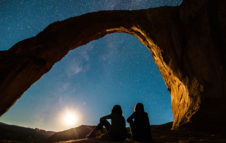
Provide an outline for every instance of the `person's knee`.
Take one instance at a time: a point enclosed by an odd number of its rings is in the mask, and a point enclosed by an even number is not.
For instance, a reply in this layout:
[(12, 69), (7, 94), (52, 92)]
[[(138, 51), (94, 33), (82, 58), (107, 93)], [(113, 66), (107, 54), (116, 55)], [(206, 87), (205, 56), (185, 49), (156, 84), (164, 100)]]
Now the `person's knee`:
[(104, 124), (108, 121), (106, 119), (100, 119), (100, 124)]

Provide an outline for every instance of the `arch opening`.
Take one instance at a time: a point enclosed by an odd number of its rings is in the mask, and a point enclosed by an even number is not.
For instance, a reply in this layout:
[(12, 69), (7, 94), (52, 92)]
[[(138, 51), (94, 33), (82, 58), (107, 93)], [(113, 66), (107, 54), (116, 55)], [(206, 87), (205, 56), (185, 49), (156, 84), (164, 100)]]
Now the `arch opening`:
[[(109, 113), (113, 104), (118, 104), (122, 105), (125, 119), (132, 113), (135, 102), (140, 102), (144, 103), (147, 112), (149, 113), (151, 124), (161, 124), (172, 121), (172, 111), (168, 112), (171, 105), (169, 101), (170, 97), (160, 74), (156, 66), (151, 58), (151, 53), (134, 35), (128, 34), (115, 33), (105, 36), (105, 37), (73, 50), (69, 53), (46, 74), (32, 86), (32, 90), (28, 89), (25, 93), (23, 99), (22, 97), (23, 102), (30, 102), (35, 100), (32, 96), (36, 96), (37, 101), (35, 102), (41, 102), (38, 100), (43, 100), (39, 108), (35, 106), (31, 108), (37, 112), (37, 116), (33, 118), (33, 122), (41, 122), (45, 121), (48, 122), (48, 119), (42, 119), (41, 115), (49, 114), (58, 118), (56, 115), (48, 111), (56, 107), (59, 111), (54, 112), (62, 112), (61, 110), (66, 106), (79, 110), (83, 120), (87, 121), (77, 124), (89, 124), (93, 122), (87, 120), (87, 112), (97, 119), (93, 124), (97, 124), (99, 116)], [(112, 73), (107, 77), (102, 73), (103, 77), (98, 81), (86, 76), (86, 78), (90, 78), (90, 81), (84, 83), (82, 76), (91, 68), (94, 69), (98, 59), (93, 58), (100, 55), (88, 55), (95, 52), (95, 50), (103, 51), (109, 49), (107, 53), (102, 53), (101, 58), (106, 65), (107, 60), (103, 57), (112, 58), (111, 52), (118, 52), (114, 54), (113, 66), (119, 67), (114, 64), (122, 61), (134, 66), (129, 66), (131, 70), (128, 71), (128, 67), (121, 66), (120, 70), (112, 68)], [(62, 80), (62, 79), (70, 78), (80, 82), (80, 84), (75, 84), (72, 87), (72, 81)], [(91, 95), (84, 91), (78, 92), (81, 83)], [(99, 45), (100, 41), (107, 43), (112, 42), (118, 45)], [(101, 86), (105, 86), (106, 89), (101, 92), (97, 86), (99, 81)], [(129, 58), (129, 60), (125, 58), (127, 51), (131, 51), (134, 50)], [(107, 78), (112, 78), (119, 79), (105, 82), (105, 84), (101, 84)], [(103, 113), (102, 106), (97, 104), (103, 104), (108, 107)], [(116, 74), (124, 75), (120, 85), (120, 79)], [(88, 61), (93, 61), (94, 66), (86, 65)], [(136, 71), (132, 71), (132, 69), (136, 69), (134, 63), (141, 70)], [(141, 57), (143, 64), (141, 63), (137, 65), (136, 63)], [(22, 101), (15, 105), (21, 108)], [(69, 95), (77, 96), (76, 101), (74, 98), (70, 98)], [(91, 101), (98, 97), (101, 101)], [(129, 42), (136, 41), (134, 46)], [(157, 72), (157, 77), (151, 79), (156, 73)], [(110, 86), (117, 85), (113, 90)], [(98, 77), (98, 74), (91, 74), (95, 77)], [(39, 90), (46, 90), (49, 89), (49, 91), (42, 92)], [(78, 94), (82, 94), (83, 96), (79, 98)], [(161, 98), (164, 102), (158, 102)], [(42, 128), (38, 126), (33, 124), (32, 126)], [(67, 125), (62, 129), (68, 129)], [(93, 108), (87, 107), (88, 105), (93, 106)], [(80, 66), (82, 60), (84, 65)], [(47, 83), (48, 79), (53, 81)], [(30, 108), (24, 110), (29, 112)], [(154, 107), (161, 104), (161, 107)], [(121, 48), (125, 53), (121, 53)], [(60, 71), (56, 72), (56, 67)], [(57, 87), (53, 85), (53, 83), (57, 84)], [(92, 94), (102, 94), (98, 96)], [(95, 106), (96, 106), (100, 106), (97, 110)], [(131, 72), (127, 75), (125, 72)], [(45, 99), (43, 95), (48, 96)], [(111, 98), (115, 96), (116, 100)], [(107, 103), (101, 103), (106, 100)], [(31, 105), (26, 104), (28, 108)], [(122, 95), (125, 94), (127, 89), (127, 95)], [(73, 69), (68, 65), (72, 65)], [(136, 73), (140, 71), (140, 75)], [(135, 78), (130, 76), (138, 76)], [(115, 92), (118, 88), (119, 92)], [(38, 95), (41, 99), (37, 99)], [(87, 95), (87, 99), (83, 97)], [(71, 59), (72, 56), (76, 58)], [(93, 89), (98, 88), (97, 91)], [(53, 123), (54, 119), (50, 122)], [(66, 63), (70, 61), (70, 64)], [(53, 76), (54, 73), (57, 76)], [(63, 77), (62, 74), (66, 74)], [(93, 85), (93, 88), (89, 87)], [(152, 88), (149, 86), (155, 86)], [(34, 92), (38, 92), (35, 95)], [(106, 96), (103, 96), (104, 92)], [(56, 104), (59, 104), (57, 108)], [(94, 110), (91, 113), (90, 110)], [(139, 80), (139, 82), (135, 81)], [(9, 112), (11, 112), (12, 108)], [(45, 129), (47, 129), (44, 125)], [(141, 49), (143, 50), (136, 50)], [(132, 101), (125, 101), (130, 100)]]

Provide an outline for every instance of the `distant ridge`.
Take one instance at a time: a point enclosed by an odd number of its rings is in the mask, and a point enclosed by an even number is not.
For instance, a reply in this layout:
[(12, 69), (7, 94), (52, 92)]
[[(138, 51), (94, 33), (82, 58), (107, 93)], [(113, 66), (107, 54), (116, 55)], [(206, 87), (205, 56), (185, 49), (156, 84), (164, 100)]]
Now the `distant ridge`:
[(45, 142), (46, 138), (47, 139), (56, 132), (50, 131), (46, 131), (41, 129), (35, 128), (36, 129), (31, 128), (23, 127), (15, 125), (11, 125), (4, 123), (0, 122), (0, 142), (16, 142), (14, 141), (21, 142), (32, 142), (36, 143)]
[(69, 129), (64, 131), (58, 132), (49, 137), (48, 141), (51, 142), (66, 140), (79, 139), (85, 138), (95, 127), (96, 126), (81, 125), (81, 126), (74, 128)]
[(11, 125), (4, 123), (0, 122), (0, 143), (7, 143), (12, 142), (21, 143), (19, 142), (28, 143), (32, 142), (35, 143), (39, 143), (52, 142), (66, 140), (76, 139), (80, 139), (85, 138), (87, 134), (91, 132), (95, 126), (82, 125), (78, 127), (73, 128), (63, 131), (58, 132), (50, 131), (46, 131), (41, 129), (35, 128), (22, 127), (17, 125)]

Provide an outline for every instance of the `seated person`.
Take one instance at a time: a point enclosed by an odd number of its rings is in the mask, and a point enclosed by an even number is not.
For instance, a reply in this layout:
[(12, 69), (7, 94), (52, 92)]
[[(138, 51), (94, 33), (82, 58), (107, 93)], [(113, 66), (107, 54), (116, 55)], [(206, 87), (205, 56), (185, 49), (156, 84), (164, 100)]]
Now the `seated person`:
[(141, 141), (151, 141), (152, 139), (151, 133), (149, 120), (148, 115), (144, 110), (144, 107), (142, 103), (138, 103), (135, 105), (134, 112), (127, 120), (128, 123), (129, 121), (131, 132), (132, 132), (132, 136), (134, 140)]
[[(119, 141), (124, 140), (126, 138), (127, 134), (127, 132), (125, 124), (125, 120), (123, 116), (122, 115), (122, 111), (120, 105), (115, 105), (112, 109), (112, 110), (111, 114), (100, 118), (100, 122), (94, 130), (87, 136), (88, 138), (95, 137), (96, 131), (102, 129), (104, 127), (106, 128), (107, 132), (106, 139), (110, 140)], [(107, 120), (107, 119), (111, 119), (111, 125)]]

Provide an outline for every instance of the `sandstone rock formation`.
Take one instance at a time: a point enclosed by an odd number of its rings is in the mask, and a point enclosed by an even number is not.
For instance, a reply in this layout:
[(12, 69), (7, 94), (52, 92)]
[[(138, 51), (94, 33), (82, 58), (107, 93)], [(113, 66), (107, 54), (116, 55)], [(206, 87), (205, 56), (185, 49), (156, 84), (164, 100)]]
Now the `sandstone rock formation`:
[(118, 32), (130, 33), (138, 37), (143, 44), (151, 51), (154, 59), (171, 94), (173, 117), (174, 121), (173, 128), (176, 128), (189, 122), (190, 129), (216, 129), (216, 127), (221, 127), (225, 128), (226, 114), (225, 75), (225, 55), (224, 57), (226, 42), (226, 14), (225, 10), (226, 0), (185, 0), (180, 7), (163, 7), (144, 10), (122, 11), (106, 11), (91, 13), (61, 21), (56, 22), (50, 25), (36, 36), (18, 43), (10, 49), (6, 51), (0, 51), (0, 114), (5, 113), (27, 89), (43, 75), (50, 70), (55, 63), (60, 60), (70, 51), (93, 40), (100, 38), (109, 33)]

